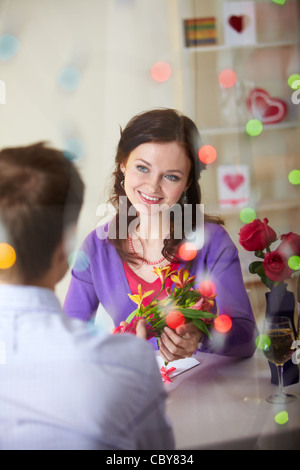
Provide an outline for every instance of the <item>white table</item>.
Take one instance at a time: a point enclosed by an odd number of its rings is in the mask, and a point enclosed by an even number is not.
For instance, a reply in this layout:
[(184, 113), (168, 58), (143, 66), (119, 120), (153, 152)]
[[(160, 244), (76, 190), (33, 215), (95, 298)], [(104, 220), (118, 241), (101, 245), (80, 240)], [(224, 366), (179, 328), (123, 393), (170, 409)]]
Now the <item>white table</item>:
[[(266, 397), (276, 391), (277, 385), (271, 384), (269, 366), (261, 351), (257, 351), (252, 358), (240, 360), (209, 354), (199, 353), (195, 356), (201, 364), (173, 378), (172, 384), (164, 384), (168, 392), (167, 407), (168, 414), (173, 424), (177, 449), (185, 450), (202, 449), (260, 449), (264, 450), (275, 449), (300, 449), (300, 383), (286, 387), (285, 391), (297, 395), (297, 401), (286, 405), (274, 405), (266, 402)], [(275, 422), (274, 417), (281, 411), (287, 411), (289, 419), (286, 424), (280, 425)]]

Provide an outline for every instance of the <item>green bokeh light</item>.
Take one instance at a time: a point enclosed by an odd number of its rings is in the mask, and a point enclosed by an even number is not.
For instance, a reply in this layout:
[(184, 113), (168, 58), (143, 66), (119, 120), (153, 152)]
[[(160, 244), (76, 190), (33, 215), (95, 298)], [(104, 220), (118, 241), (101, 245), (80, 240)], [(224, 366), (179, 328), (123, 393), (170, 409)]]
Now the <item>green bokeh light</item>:
[(269, 336), (265, 334), (262, 334), (258, 336), (255, 341), (256, 343), (257, 348), (263, 350), (263, 351), (267, 351), (269, 349), (271, 342), (271, 340)]
[(298, 74), (292, 74), (288, 79), (288, 83), (291, 88), (295, 90), (299, 88), (300, 88), (300, 83), (299, 83), (295, 83), (299, 81), (300, 82), (300, 75)]
[(243, 208), (240, 212), (240, 220), (244, 223), (246, 224), (252, 222), (255, 218), (256, 220), (256, 213), (254, 209), (252, 208)]
[(289, 182), (294, 185), (296, 185), (300, 184), (300, 170), (295, 169), (291, 171), (288, 176)]
[(248, 122), (246, 125), (246, 132), (251, 136), (257, 136), (261, 133), (263, 129), (263, 125), (261, 121), (257, 119), (253, 119), (249, 121)]
[(288, 412), (286, 411), (282, 411), (278, 413), (277, 413), (274, 418), (275, 422), (280, 425), (283, 425), (287, 423), (289, 419)]
[(284, 5), (286, 1), (287, 0), (272, 0), (273, 2), (280, 5)]
[(296, 271), (299, 270), (300, 270), (300, 256), (294, 255), (288, 259), (288, 264), (291, 269)]

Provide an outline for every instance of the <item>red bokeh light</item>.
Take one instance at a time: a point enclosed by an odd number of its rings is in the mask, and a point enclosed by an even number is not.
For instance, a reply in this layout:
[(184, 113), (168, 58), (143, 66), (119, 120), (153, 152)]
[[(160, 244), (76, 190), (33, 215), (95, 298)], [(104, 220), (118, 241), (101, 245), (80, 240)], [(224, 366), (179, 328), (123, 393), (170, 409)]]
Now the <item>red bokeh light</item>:
[(172, 73), (172, 71), (171, 67), (167, 62), (161, 61), (156, 63), (155, 63), (151, 69), (151, 75), (154, 80), (158, 82), (163, 82), (167, 81), (170, 77)]
[(208, 297), (209, 297), (215, 294), (216, 292), (216, 287), (214, 283), (212, 281), (208, 280), (203, 280), (199, 285), (199, 291), (203, 296)]
[(185, 323), (185, 318), (183, 314), (179, 311), (176, 310), (169, 312), (166, 317), (166, 323), (170, 328), (175, 329)]
[(230, 88), (234, 86), (237, 80), (237, 76), (235, 72), (233, 70), (229, 69), (224, 69), (219, 75), (219, 84), (224, 88)]
[(226, 333), (227, 332), (231, 329), (232, 325), (232, 320), (229, 316), (225, 315), (219, 315), (219, 316), (215, 318), (214, 323), (215, 328), (218, 332), (222, 333)]
[(194, 244), (189, 242), (184, 242), (179, 248), (179, 252), (178, 250), (179, 256), (180, 258), (185, 261), (189, 261), (195, 258), (196, 254), (197, 254), (197, 250)]
[(209, 164), (213, 163), (216, 159), (217, 158), (217, 154), (216, 150), (213, 146), (209, 145), (203, 145), (199, 150), (198, 155), (200, 160), (205, 164)]

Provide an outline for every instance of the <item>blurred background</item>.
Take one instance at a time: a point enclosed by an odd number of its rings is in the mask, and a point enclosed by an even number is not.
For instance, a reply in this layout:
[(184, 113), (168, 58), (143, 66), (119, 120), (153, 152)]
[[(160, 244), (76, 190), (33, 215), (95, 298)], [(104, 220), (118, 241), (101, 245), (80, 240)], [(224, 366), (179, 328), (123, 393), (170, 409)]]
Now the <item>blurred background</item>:
[[(300, 110), (300, 57), (299, 47), (300, 19), (300, 2), (296, 0), (259, 0), (253, 1), (192, 0), (0, 0), (0, 147), (24, 145), (43, 140), (64, 150), (76, 163), (86, 184), (86, 196), (78, 231), (78, 246), (99, 221), (96, 207), (105, 202), (120, 131), (132, 116), (142, 111), (158, 107), (176, 108), (196, 121), (204, 142), (208, 167), (200, 180), (206, 211), (224, 216), (227, 230), (239, 249), (245, 282), (256, 315), (263, 311), (265, 287), (257, 276), (249, 274), (248, 267), (252, 255), (239, 247), (238, 236), (240, 228), (255, 217), (267, 218), (278, 235), (292, 231), (299, 234)], [(70, 279), (70, 272), (57, 287), (57, 294), (63, 302)], [(289, 281), (293, 290), (296, 282)]]

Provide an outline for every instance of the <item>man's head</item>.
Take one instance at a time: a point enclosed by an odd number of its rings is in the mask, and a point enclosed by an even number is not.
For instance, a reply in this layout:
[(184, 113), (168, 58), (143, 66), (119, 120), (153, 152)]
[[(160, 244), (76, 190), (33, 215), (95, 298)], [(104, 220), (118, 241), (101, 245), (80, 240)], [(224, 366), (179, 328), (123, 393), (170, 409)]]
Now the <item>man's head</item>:
[(77, 222), (83, 200), (84, 186), (81, 177), (73, 164), (66, 158), (62, 152), (48, 147), (43, 142), (29, 146), (16, 148), (10, 148), (0, 151), (0, 243), (9, 244), (14, 250), (16, 254), (16, 261), (14, 266), (7, 270), (0, 269), (0, 278), (9, 275), (8, 271), (18, 274), (19, 278), (26, 284), (34, 283), (43, 277), (51, 267), (53, 256), (57, 248), (62, 242), (66, 234)]

